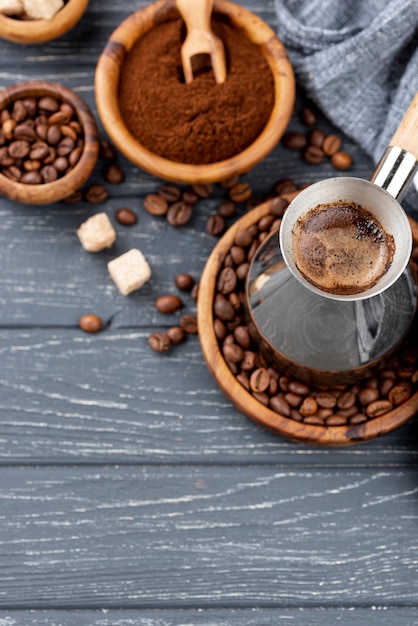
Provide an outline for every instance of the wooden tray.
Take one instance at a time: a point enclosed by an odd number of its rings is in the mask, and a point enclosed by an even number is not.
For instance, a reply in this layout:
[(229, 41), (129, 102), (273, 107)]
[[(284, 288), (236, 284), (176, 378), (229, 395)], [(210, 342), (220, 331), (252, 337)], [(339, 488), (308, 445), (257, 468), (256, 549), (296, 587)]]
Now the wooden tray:
[[(260, 205), (235, 222), (218, 242), (207, 261), (199, 284), (198, 309), (198, 319), (199, 335), (202, 351), (208, 368), (223, 392), (238, 410), (255, 422), (268, 430), (293, 441), (328, 446), (344, 446), (367, 441), (396, 429), (412, 418), (418, 410), (418, 391), (404, 403), (384, 415), (356, 425), (332, 426), (320, 426), (301, 423), (276, 413), (258, 401), (238, 382), (226, 363), (220, 350), (214, 331), (213, 304), (215, 295), (216, 279), (225, 257), (233, 244), (236, 233), (255, 224), (270, 211), (271, 202), (269, 201)], [(410, 218), (414, 241), (418, 242), (418, 224)]]

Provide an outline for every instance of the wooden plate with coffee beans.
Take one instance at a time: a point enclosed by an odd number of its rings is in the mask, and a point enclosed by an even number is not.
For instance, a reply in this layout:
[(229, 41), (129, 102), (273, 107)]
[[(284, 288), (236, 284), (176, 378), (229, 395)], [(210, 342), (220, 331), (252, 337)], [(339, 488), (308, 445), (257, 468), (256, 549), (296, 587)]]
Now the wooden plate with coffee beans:
[[(261, 426), (292, 441), (328, 446), (341, 446), (364, 442), (385, 434), (403, 425), (414, 416), (418, 409), (418, 342), (412, 329), (404, 343), (381, 368), (354, 383), (337, 385), (331, 387), (308, 384), (296, 379), (269, 363), (252, 340), (247, 328), (244, 307), (245, 278), (249, 263), (260, 243), (275, 229), (279, 230), (283, 204), (273, 199), (260, 205), (235, 222), (221, 238), (209, 257), (200, 280), (198, 302), (198, 323), (201, 348), (208, 367), (221, 389), (239, 411)], [(418, 224), (410, 219), (415, 248), (411, 258), (411, 264), (418, 256)]]

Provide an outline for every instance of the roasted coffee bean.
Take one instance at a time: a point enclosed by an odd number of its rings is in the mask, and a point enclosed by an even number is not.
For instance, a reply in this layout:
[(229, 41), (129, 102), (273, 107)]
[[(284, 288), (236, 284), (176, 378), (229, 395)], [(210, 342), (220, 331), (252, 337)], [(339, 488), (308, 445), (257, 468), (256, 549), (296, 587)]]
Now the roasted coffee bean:
[(346, 416), (339, 414), (335, 414), (331, 416), (330, 416), (325, 419), (325, 422), (327, 426), (342, 426), (346, 424), (348, 419)]
[(35, 129), (28, 123), (21, 123), (14, 128), (13, 135), (16, 140), (22, 140), (26, 141), (31, 142), (35, 141), (37, 137)]
[(216, 336), (219, 341), (222, 341), (225, 337), (227, 332), (225, 324), (218, 318), (214, 318), (214, 331)]
[(380, 399), (382, 400), (377, 400), (369, 404), (366, 408), (366, 416), (373, 418), (383, 415), (391, 410), (393, 406), (389, 400)]
[(70, 137), (65, 137), (61, 139), (60, 140), (56, 145), (57, 154), (61, 156), (67, 156), (73, 151), (75, 147), (75, 143), (73, 139)]
[(322, 129), (316, 128), (311, 130), (308, 134), (308, 141), (311, 146), (316, 146), (322, 149), (322, 145), (325, 138), (325, 133)]
[(360, 424), (366, 422), (368, 418), (367, 417), (364, 413), (356, 413), (356, 414), (349, 418), (349, 421), (350, 425), (355, 425)]
[(331, 163), (335, 169), (340, 170), (346, 170), (350, 168), (352, 164), (352, 157), (347, 152), (339, 151), (331, 155)]
[(211, 184), (196, 184), (192, 186), (192, 188), (195, 193), (199, 198), (203, 198), (205, 199), (210, 197), (213, 193), (213, 185)]
[(74, 149), (68, 156), (68, 160), (71, 167), (75, 166), (79, 160), (83, 152), (83, 148), (82, 146), (78, 146), (74, 148)]
[(312, 165), (319, 164), (323, 161), (324, 154), (321, 148), (317, 146), (313, 145), (309, 145), (304, 151), (303, 156), (306, 162)]
[(356, 401), (356, 397), (354, 393), (348, 391), (343, 393), (339, 396), (337, 401), (337, 405), (339, 409), (347, 409), (353, 406), (355, 406), (354, 405)]
[(122, 169), (119, 165), (115, 163), (110, 163), (105, 169), (104, 173), (106, 181), (112, 184), (119, 184), (123, 182), (125, 178), (124, 173)]
[[(317, 415), (311, 415), (304, 417), (302, 416), (303, 423), (313, 425), (320, 426), (324, 425), (324, 421)], [(292, 415), (292, 419), (297, 419), (293, 416), (293, 412)], [(300, 415), (299, 411), (298, 414)]]
[(57, 99), (53, 97), (49, 96), (44, 96), (39, 99), (38, 104), (39, 109), (48, 113), (52, 113), (56, 112), (59, 108), (59, 103)]
[(223, 353), (226, 359), (230, 362), (236, 364), (242, 362), (244, 356), (244, 352), (241, 347), (234, 343), (224, 343), (223, 348)]
[(237, 175), (232, 175), (232, 176), (219, 182), (220, 186), (220, 187), (224, 189), (229, 189), (231, 188), (239, 182), (239, 176)]
[(252, 391), (257, 392), (264, 392), (269, 386), (270, 379), (270, 375), (267, 370), (268, 369), (262, 368), (258, 368), (251, 374), (250, 379), (250, 387)]
[(236, 342), (244, 349), (249, 349), (251, 345), (251, 339), (249, 331), (247, 326), (239, 325), (234, 329), (234, 337)]
[(101, 158), (106, 161), (112, 161), (116, 160), (117, 156), (115, 148), (112, 143), (111, 143), (107, 140), (101, 140), (99, 148), (99, 153)]
[(226, 322), (233, 320), (235, 316), (235, 311), (233, 307), (229, 301), (221, 294), (216, 294), (214, 304), (214, 311), (216, 316), (223, 321)]
[(172, 326), (174, 327), (170, 327), (167, 331), (167, 336), (169, 337), (170, 341), (173, 345), (177, 345), (185, 341), (186, 337), (186, 331), (180, 326)]
[(153, 351), (160, 353), (167, 352), (171, 346), (171, 342), (169, 337), (167, 334), (159, 332), (153, 332), (148, 338), (148, 344)]
[(303, 417), (307, 417), (307, 416), (316, 414), (318, 409), (318, 405), (315, 399), (311, 397), (306, 397), (299, 408), (299, 412)]
[(181, 290), (182, 291), (191, 291), (193, 288), (195, 284), (195, 280), (194, 279), (190, 274), (186, 273), (181, 273), (176, 276), (174, 281), (177, 288)]
[(56, 171), (61, 173), (66, 171), (69, 167), (69, 163), (68, 159), (64, 156), (60, 156), (54, 160), (53, 164), (52, 164)]
[(23, 169), (27, 172), (32, 171), (36, 171), (40, 170), (41, 166), (41, 162), (38, 160), (30, 160), (28, 159), (23, 161), (22, 165)]
[(294, 150), (300, 150), (306, 147), (307, 143), (307, 139), (305, 135), (301, 133), (297, 132), (288, 132), (283, 136), (282, 141), (283, 145), (288, 148)]
[(236, 214), (236, 204), (230, 200), (226, 200), (222, 202), (221, 202), (219, 206), (218, 207), (218, 214), (224, 218), (228, 219), (234, 217)]
[(276, 412), (286, 417), (290, 417), (291, 409), (289, 404), (281, 394), (271, 396), (269, 403), (270, 407)]
[(46, 137), (46, 140), (49, 145), (57, 145), (60, 141), (62, 138), (61, 132), (59, 126), (53, 125), (48, 128), (48, 129)]
[(295, 394), (300, 395), (306, 395), (310, 392), (309, 386), (299, 381), (290, 381), (288, 387), (289, 391)]
[(23, 174), (19, 182), (23, 184), (42, 184), (44, 181), (39, 171), (33, 170), (35, 171), (30, 171)]
[(241, 230), (236, 233), (234, 240), (235, 245), (242, 246), (240, 247), (246, 248), (252, 244), (253, 240), (253, 236), (249, 230)]
[(63, 199), (64, 203), (69, 204), (75, 204), (82, 201), (83, 197), (83, 193), (81, 189), (75, 191), (65, 198)]
[(249, 270), (250, 264), (246, 262), (239, 265), (236, 270), (236, 275), (238, 279), (239, 280), (243, 281), (245, 280)]
[(134, 211), (128, 208), (123, 207), (116, 210), (115, 214), (115, 218), (118, 223), (124, 226), (132, 226), (137, 223), (138, 219), (137, 215)]
[(244, 202), (249, 199), (252, 194), (252, 190), (249, 184), (244, 182), (237, 182), (229, 191), (229, 197), (231, 201), (239, 203)]
[(291, 407), (296, 408), (298, 409), (301, 404), (304, 398), (300, 395), (289, 391), (285, 394), (285, 398)]
[(274, 220), (274, 216), (268, 214), (261, 218), (259, 222), (259, 230), (263, 233), (269, 231), (270, 227)]
[(17, 123), (14, 119), (10, 118), (3, 122), (2, 127), (3, 132), (6, 139), (11, 140), (13, 139), (14, 128), (16, 127)]
[(160, 186), (158, 190), (158, 195), (165, 199), (168, 203), (172, 203), (177, 201), (181, 198), (182, 192), (180, 188), (173, 184), (167, 183)]
[(22, 101), (25, 107), (26, 112), (28, 117), (31, 118), (35, 117), (35, 116), (37, 112), (37, 101), (35, 97), (27, 97), (22, 100)]
[(250, 391), (250, 387), (249, 378), (245, 373), (242, 372), (236, 375), (236, 377), (237, 381), (248, 391)]
[(336, 135), (332, 134), (325, 137), (321, 146), (324, 153), (328, 156), (332, 156), (340, 150), (342, 144), (341, 139)]
[(43, 161), (47, 157), (49, 153), (49, 149), (48, 144), (42, 141), (36, 141), (31, 145), (31, 149), (29, 154), (29, 158), (33, 160), (38, 160)]
[(16, 100), (13, 105), (13, 108), (11, 116), (16, 122), (20, 122), (24, 120), (27, 114), (26, 108), (22, 100)]
[(20, 182), (22, 178), (22, 173), (19, 167), (18, 167), (14, 165), (11, 165), (7, 167), (2, 169), (2, 174), (7, 178), (15, 182)]
[(195, 315), (187, 314), (180, 318), (180, 326), (184, 329), (186, 333), (191, 334), (197, 334), (198, 330), (197, 318)]
[(377, 388), (369, 387), (365, 387), (359, 391), (358, 400), (360, 404), (365, 406), (373, 402), (379, 398), (379, 391)]
[(314, 110), (307, 106), (305, 106), (301, 109), (300, 114), (300, 118), (303, 124), (307, 125), (308, 126), (314, 126), (317, 122), (317, 116)]
[(235, 245), (231, 247), (230, 252), (231, 257), (233, 261), (236, 265), (239, 265), (244, 262), (246, 258), (246, 254), (244, 249), (240, 246)]
[(154, 305), (157, 310), (161, 313), (165, 314), (169, 314), (173, 313), (184, 306), (183, 301), (178, 296), (169, 294), (160, 296), (155, 300)]
[(49, 183), (53, 182), (58, 179), (58, 171), (51, 165), (44, 165), (40, 170), (40, 174), (42, 179), (44, 183)]
[(182, 193), (182, 199), (185, 203), (189, 205), (193, 205), (197, 202), (198, 202), (199, 198), (198, 194), (192, 189), (194, 188), (186, 188)]
[(167, 221), (171, 226), (176, 227), (183, 227), (191, 220), (193, 211), (191, 204), (186, 203), (184, 200), (179, 200), (171, 205), (168, 209), (166, 216)]
[(150, 214), (154, 216), (162, 216), (166, 215), (169, 206), (167, 200), (160, 195), (156, 194), (149, 194), (144, 197), (143, 203), (144, 209)]
[(84, 332), (91, 333), (95, 333), (103, 329), (103, 323), (101, 319), (98, 315), (94, 314), (85, 314), (80, 317), (79, 322), (79, 326)]
[(411, 395), (411, 386), (407, 381), (401, 382), (397, 385), (392, 387), (388, 394), (388, 399), (392, 404), (396, 406), (401, 404), (407, 400), (408, 400)]
[(9, 155), (8, 148), (4, 146), (0, 148), (0, 166), (6, 167), (14, 164), (14, 158)]
[(226, 294), (233, 292), (236, 286), (237, 282), (237, 277), (235, 271), (230, 267), (225, 267), (220, 273), (218, 277), (217, 284), (217, 289), (219, 293)]
[(286, 209), (289, 204), (289, 201), (283, 198), (277, 197), (272, 200), (271, 205), (270, 212), (275, 216), (280, 218), (283, 216)]
[(191, 291), (191, 296), (193, 299), (193, 300), (197, 301), (198, 297), (199, 288), (199, 284), (197, 282), (193, 287)]
[(98, 204), (106, 201), (107, 197), (108, 197), (108, 193), (106, 189), (103, 185), (99, 184), (93, 184), (88, 186), (85, 192), (85, 199), (90, 203), (94, 204)]
[(224, 219), (220, 214), (215, 214), (217, 215), (212, 215), (208, 217), (206, 224), (206, 229), (209, 234), (213, 236), (218, 236), (223, 234), (226, 225)]

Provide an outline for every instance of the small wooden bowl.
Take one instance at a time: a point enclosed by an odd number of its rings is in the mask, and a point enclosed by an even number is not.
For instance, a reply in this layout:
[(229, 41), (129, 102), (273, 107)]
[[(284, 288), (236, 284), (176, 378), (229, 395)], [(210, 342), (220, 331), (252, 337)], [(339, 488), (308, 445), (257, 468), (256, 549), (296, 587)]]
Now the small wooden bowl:
[[(407, 401), (385, 414), (357, 425), (333, 426), (323, 426), (300, 423), (275, 412), (261, 403), (243, 387), (230, 370), (220, 350), (214, 330), (213, 308), (217, 277), (223, 262), (233, 243), (238, 231), (247, 229), (258, 222), (260, 218), (269, 213), (271, 201), (260, 205), (235, 222), (223, 236), (213, 250), (207, 262), (200, 280), (197, 311), (198, 317), (199, 337), (203, 354), (209, 370), (224, 393), (239, 411), (264, 428), (295, 442), (329, 446), (342, 446), (364, 442), (390, 432), (404, 424), (418, 412), (418, 392), (414, 393)], [(418, 242), (418, 225), (411, 220), (414, 241)]]
[(158, 0), (132, 14), (113, 32), (99, 59), (96, 71), (95, 84), (96, 98), (99, 115), (108, 134), (116, 146), (132, 163), (158, 177), (176, 182), (191, 184), (217, 182), (248, 171), (271, 151), (284, 133), (293, 111), (295, 92), (295, 83), (292, 69), (283, 46), (269, 26), (254, 14), (227, 0), (214, 0), (214, 12), (226, 15), (237, 29), (242, 30), (247, 38), (259, 46), (270, 67), (274, 81), (275, 101), (271, 115), (263, 131), (251, 145), (239, 154), (225, 160), (205, 165), (193, 165), (174, 162), (154, 154), (141, 145), (129, 132), (120, 113), (118, 103), (118, 90), (120, 70), (126, 56), (138, 39), (157, 24), (176, 16), (175, 0)]
[(75, 191), (88, 179), (97, 161), (99, 150), (99, 136), (95, 120), (87, 104), (75, 93), (59, 84), (42, 81), (30, 81), (19, 83), (6, 88), (0, 92), (0, 112), (15, 101), (27, 97), (34, 97), (51, 96), (62, 102), (68, 102), (76, 112), (78, 120), (82, 127), (84, 136), (84, 149), (78, 162), (71, 170), (60, 178), (50, 183), (32, 184), (24, 184), (11, 180), (0, 173), (0, 193), (15, 201), (27, 204), (47, 204), (61, 200), (69, 196)]
[(38, 44), (53, 40), (59, 37), (71, 29), (80, 19), (88, 6), (89, 0), (68, 0), (62, 9), (50, 20), (24, 20), (7, 16), (0, 14), (0, 38), (16, 43), (25, 44)]

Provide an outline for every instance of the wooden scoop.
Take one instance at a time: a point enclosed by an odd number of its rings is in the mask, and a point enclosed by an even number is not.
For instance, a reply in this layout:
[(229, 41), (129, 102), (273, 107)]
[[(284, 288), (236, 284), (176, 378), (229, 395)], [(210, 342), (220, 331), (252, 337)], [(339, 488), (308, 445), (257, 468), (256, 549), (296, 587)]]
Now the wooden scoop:
[(181, 48), (181, 56), (184, 75), (186, 83), (191, 83), (193, 80), (193, 73), (206, 64), (201, 62), (209, 57), (214, 74), (217, 83), (223, 83), (226, 78), (226, 67), (224, 47), (222, 41), (212, 32), (210, 23), (213, 4), (213, 0), (176, 0), (177, 7), (182, 16), (187, 28), (187, 36)]

